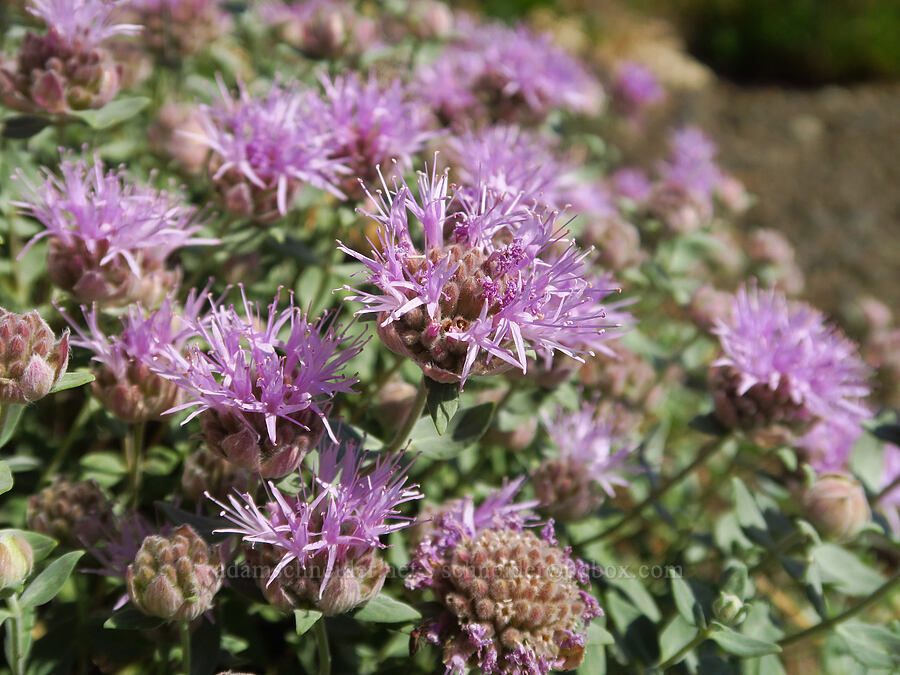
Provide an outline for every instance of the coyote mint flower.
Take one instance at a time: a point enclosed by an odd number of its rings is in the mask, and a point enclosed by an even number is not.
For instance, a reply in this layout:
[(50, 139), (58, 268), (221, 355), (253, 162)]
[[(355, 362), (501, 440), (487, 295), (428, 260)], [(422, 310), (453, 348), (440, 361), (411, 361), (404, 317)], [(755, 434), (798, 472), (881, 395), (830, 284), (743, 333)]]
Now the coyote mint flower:
[(399, 515), (398, 506), (421, 497), (416, 485), (406, 485), (406, 467), (401, 467), (399, 457), (380, 456), (369, 466), (362, 466), (367, 457), (352, 447), (334, 443), (321, 449), (311, 487), (296, 496), (285, 495), (272, 484), (268, 484), (269, 502), (260, 508), (249, 494), (231, 495), (228, 505), (213, 499), (223, 509), (221, 514), (235, 525), (220, 531), (241, 534), (249, 564), (267, 569), (267, 575), (259, 580), (264, 594), (271, 603), (287, 611), (296, 608), (314, 608), (328, 615), (343, 613), (367, 602), (379, 592), (389, 569), (376, 550), (386, 546), (379, 540), (382, 536), (409, 526), (411, 519)]
[(0, 403), (28, 403), (45, 397), (66, 372), (69, 354), (69, 335), (67, 330), (57, 342), (51, 329), (36, 311), (21, 315), (0, 308)]
[(24, 582), (32, 572), (34, 560), (33, 551), (27, 540), (17, 534), (5, 534), (0, 537), (0, 591)]
[(173, 382), (184, 391), (187, 400), (169, 411), (195, 408), (186, 421), (199, 414), (202, 418), (204, 436), (209, 449), (220, 454), (243, 469), (262, 473), (263, 477), (282, 477), (295, 470), (305, 454), (315, 446), (327, 426), (326, 416), (331, 407), (330, 400), (336, 393), (350, 393), (357, 379), (340, 371), (361, 350), (363, 342), (359, 337), (351, 337), (332, 320), (311, 322), (293, 303), (281, 312), (277, 308), (278, 297), (269, 305), (267, 315), (263, 315), (259, 305), (248, 302), (242, 290), (243, 316), (232, 305), (225, 306), (210, 299), (210, 313), (201, 319), (183, 318), (207, 346), (191, 345), (185, 354), (173, 345), (164, 345), (162, 351), (149, 362), (161, 376)]
[(26, 518), (29, 529), (53, 538), (69, 546), (76, 547), (94, 545), (104, 537), (113, 526), (114, 518), (112, 505), (95, 481), (71, 482), (59, 476), (51, 485), (29, 498)]
[(774, 422), (809, 424), (818, 420), (858, 422), (872, 416), (862, 402), (869, 393), (868, 370), (858, 355), (856, 345), (827, 323), (820, 313), (804, 303), (790, 302), (775, 290), (762, 291), (752, 285), (740, 289), (735, 297), (731, 322), (718, 321), (716, 331), (722, 347), (722, 355), (713, 365), (712, 379), (717, 415), (725, 426), (746, 428), (763, 427)]
[[(585, 342), (610, 326), (588, 279), (586, 257), (560, 231), (554, 212), (542, 213), (516, 207), (518, 196), (502, 199), (482, 185), (477, 200), (450, 189), (448, 174), (419, 174), (417, 199), (403, 180), (377, 193), (377, 212), (366, 214), (379, 224), (379, 244), (372, 244), (371, 258), (341, 245), (342, 250), (364, 263), (376, 292), (356, 289), (354, 299), (368, 305), (360, 313), (377, 312), (379, 336), (393, 352), (413, 359), (428, 377), (441, 382), (465, 382), (469, 376), (498, 373), (511, 368), (527, 369), (526, 349), (549, 354), (556, 351), (573, 357), (588, 350), (568, 346), (577, 341)], [(541, 258), (551, 247), (561, 251), (550, 261)]]
[(587, 566), (558, 547), (550, 525), (538, 535), (522, 528), (528, 517), (521, 513), (522, 507), (510, 503), (522, 481), (515, 481), (492, 495), (476, 510), (470, 497), (450, 504), (435, 515), (433, 526), (418, 547), (411, 566), (415, 573), (406, 579), (409, 588), (431, 588), (445, 611), (422, 627), (427, 640), (442, 647), (446, 672), (460, 675), (475, 667), (490, 675), (545, 675), (552, 670), (575, 669), (583, 660), (585, 630), (590, 621), (601, 613), (596, 600), (580, 587), (589, 585)]
[(29, 247), (42, 238), (49, 237), (48, 268), (51, 281), (81, 302), (112, 303), (122, 305), (138, 300), (152, 307), (177, 284), (179, 273), (165, 268), (167, 257), (181, 246), (218, 243), (214, 240), (193, 237), (201, 228), (194, 208), (186, 205), (177, 194), (134, 183), (125, 168), (106, 170), (98, 156), (90, 163), (84, 159), (73, 159), (64, 155), (60, 167), (60, 177), (45, 169), (44, 181), (35, 187), (20, 170), (15, 177), (21, 181), (23, 200), (15, 203), (23, 213), (37, 219), (46, 229), (31, 239)]
[(222, 584), (224, 573), (218, 550), (210, 548), (204, 540), (188, 525), (180, 525), (170, 537), (151, 535), (145, 538), (133, 562), (127, 569), (126, 582), (129, 597), (136, 607), (146, 614), (171, 621), (192, 621), (211, 608), (213, 598)]

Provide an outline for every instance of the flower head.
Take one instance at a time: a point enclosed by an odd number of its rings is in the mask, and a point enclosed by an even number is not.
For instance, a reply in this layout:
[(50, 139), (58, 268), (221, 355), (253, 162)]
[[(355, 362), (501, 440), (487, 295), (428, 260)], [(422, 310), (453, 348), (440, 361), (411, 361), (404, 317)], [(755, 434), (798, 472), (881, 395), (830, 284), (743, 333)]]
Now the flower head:
[(371, 19), (360, 14), (351, 2), (344, 0), (298, 0), (288, 3), (277, 0), (268, 0), (258, 3), (258, 10), (263, 21), (280, 29), (281, 38), (310, 58), (334, 59), (358, 56), (376, 43), (377, 27)]
[[(477, 198), (450, 188), (448, 174), (419, 174), (417, 199), (404, 181), (396, 181), (392, 190), (384, 182), (376, 200), (377, 212), (367, 214), (380, 225), (378, 246), (374, 244), (371, 258), (341, 245), (341, 249), (364, 263), (377, 292), (359, 291), (354, 298), (368, 306), (360, 312), (377, 312), (381, 339), (396, 353), (413, 358), (430, 378), (440, 381), (464, 383), (471, 374), (490, 374), (516, 367), (525, 372), (527, 348), (543, 353), (559, 352), (575, 357), (587, 350), (569, 347), (574, 341), (592, 336), (611, 326), (588, 281), (587, 256), (567, 240), (556, 223), (557, 214), (516, 208), (517, 196), (506, 200), (482, 185)], [(542, 258), (551, 248), (561, 251), (550, 260)], [(422, 240), (421, 250), (412, 242)]]
[(268, 484), (268, 502), (260, 508), (249, 494), (231, 495), (228, 505), (213, 499), (233, 526), (220, 531), (241, 535), (248, 556), (268, 566), (270, 573), (262, 582), (264, 592), (273, 603), (286, 609), (300, 606), (315, 607), (329, 614), (343, 613), (371, 599), (381, 589), (388, 568), (374, 553), (384, 546), (380, 537), (411, 525), (412, 519), (400, 515), (399, 505), (422, 497), (416, 486), (407, 484), (406, 467), (401, 466), (399, 457), (378, 456), (370, 466), (363, 466), (368, 457), (352, 446), (329, 442), (319, 452), (317, 469), (313, 472), (311, 486), (295, 496), (286, 495), (272, 484)]
[(655, 74), (651, 69), (639, 63), (631, 61), (627, 61), (619, 63), (615, 71), (612, 87), (612, 94), (614, 103), (622, 112), (630, 117), (639, 117), (647, 107), (660, 103), (665, 97), (665, 92)]
[(172, 252), (186, 245), (213, 244), (218, 240), (194, 237), (201, 228), (195, 209), (185, 204), (177, 193), (162, 191), (135, 182), (124, 168), (107, 170), (98, 156), (92, 162), (63, 156), (58, 176), (45, 169), (43, 182), (35, 186), (19, 171), (16, 176), (22, 183), (23, 201), (14, 202), (23, 213), (36, 219), (46, 228), (30, 240), (29, 247), (42, 238), (49, 237), (48, 265), (51, 281), (84, 302), (113, 302), (125, 304), (139, 299), (151, 307), (176, 284), (178, 274), (165, 269), (165, 261)]
[(292, 82), (276, 83), (261, 97), (252, 96), (243, 84), (239, 82), (237, 95), (232, 95), (219, 78), (220, 99), (214, 104), (201, 106), (202, 134), (191, 135), (211, 149), (210, 170), (228, 208), (240, 214), (253, 217), (263, 222), (270, 222), (287, 213), (290, 204), (301, 185), (308, 184), (343, 198), (336, 185), (339, 175), (349, 172), (337, 157), (338, 139), (328, 123), (329, 117), (324, 103), (315, 92)]
[(105, 536), (113, 525), (114, 517), (112, 504), (94, 480), (74, 482), (58, 476), (53, 483), (29, 498), (26, 519), (29, 529), (53, 538), (71, 547), (93, 546)]
[(98, 46), (101, 42), (118, 35), (135, 35), (141, 31), (141, 26), (128, 24), (115, 23), (114, 14), (120, 2), (105, 0), (32, 0), (28, 11), (45, 22), (49, 29), (70, 45), (78, 45), (79, 49), (89, 50)]
[(185, 319), (205, 346), (191, 345), (185, 353), (173, 345), (165, 345), (162, 353), (147, 362), (162, 376), (184, 390), (187, 400), (170, 411), (194, 408), (188, 420), (203, 412), (206, 441), (211, 448), (245, 469), (262, 472), (265, 477), (280, 477), (294, 470), (306, 452), (313, 447), (328, 424), (326, 417), (335, 393), (350, 393), (357, 378), (341, 373), (345, 366), (362, 348), (363, 342), (359, 337), (352, 337), (332, 320), (311, 321), (292, 303), (279, 312), (277, 295), (264, 315), (260, 305), (248, 302), (242, 288), (243, 312), (210, 299), (210, 312), (199, 320)]
[(713, 365), (715, 369), (717, 414), (723, 423), (732, 426), (759, 426), (777, 420), (789, 422), (813, 422), (818, 420), (858, 422), (871, 416), (862, 400), (869, 394), (868, 370), (858, 355), (856, 345), (827, 323), (822, 314), (804, 303), (790, 302), (775, 290), (761, 290), (753, 285), (740, 289), (734, 299), (731, 322), (719, 321), (714, 332), (719, 336), (723, 354)]
[(69, 334), (66, 330), (58, 341), (53, 332), (36, 310), (20, 315), (0, 307), (0, 403), (5, 404), (13, 403), (22, 404), (38, 400), (46, 396), (61, 379), (67, 370), (69, 355)]
[(330, 79), (323, 75), (320, 80), (324, 89), (329, 128), (334, 130), (336, 154), (350, 170), (351, 178), (342, 187), (347, 194), (358, 190), (357, 178), (368, 182), (377, 178), (376, 167), (396, 160), (403, 170), (412, 167), (412, 156), (421, 150), (425, 141), (434, 134), (425, 130), (431, 114), (411, 93), (408, 87), (397, 78), (386, 85), (379, 84), (372, 72), (366, 80), (355, 72)]
[(126, 0), (124, 9), (128, 16), (141, 24), (145, 30), (141, 40), (146, 46), (164, 56), (182, 56), (196, 53), (227, 32), (230, 26), (229, 15), (221, 9), (219, 0)]

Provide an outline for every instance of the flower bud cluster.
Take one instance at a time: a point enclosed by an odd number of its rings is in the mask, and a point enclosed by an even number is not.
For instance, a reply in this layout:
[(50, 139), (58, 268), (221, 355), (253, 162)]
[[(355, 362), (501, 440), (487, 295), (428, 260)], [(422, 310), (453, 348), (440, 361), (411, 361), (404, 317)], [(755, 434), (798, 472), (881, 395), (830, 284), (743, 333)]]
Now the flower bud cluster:
[(26, 519), (29, 529), (53, 538), (69, 547), (90, 546), (96, 544), (115, 527), (112, 505), (95, 481), (71, 482), (59, 476), (51, 485), (29, 498)]
[(67, 330), (58, 341), (49, 326), (36, 311), (18, 315), (0, 307), (0, 403), (16, 403), (21, 404), (35, 401), (46, 396), (66, 372), (69, 354), (69, 335)]

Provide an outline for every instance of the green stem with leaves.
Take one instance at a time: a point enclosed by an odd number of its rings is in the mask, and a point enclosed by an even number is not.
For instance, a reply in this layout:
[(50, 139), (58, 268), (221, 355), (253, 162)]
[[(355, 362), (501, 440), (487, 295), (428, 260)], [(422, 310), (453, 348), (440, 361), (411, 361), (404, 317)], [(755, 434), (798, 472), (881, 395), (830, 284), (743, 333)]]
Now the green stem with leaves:
[(384, 447), (384, 452), (392, 453), (401, 450), (405, 445), (416, 423), (420, 417), (425, 407), (427, 396), (426, 376), (423, 374), (419, 384), (415, 398), (412, 403), (409, 411), (402, 425), (388, 445)]
[(707, 639), (712, 631), (712, 628), (708, 627), (699, 631), (693, 639), (672, 656), (657, 666), (658, 670), (663, 671), (676, 665), (689, 653)]
[(888, 595), (900, 582), (900, 571), (875, 590), (865, 599), (841, 613), (823, 621), (807, 629), (781, 639), (778, 644), (783, 647), (800, 642), (830, 629), (851, 618)]
[(674, 475), (660, 483), (644, 500), (632, 508), (628, 514), (613, 525), (599, 533), (579, 543), (579, 545), (584, 545), (607, 537), (616, 532), (640, 516), (647, 507), (656, 502), (703, 464), (725, 444), (729, 436), (725, 436), (712, 440), (701, 447), (694, 460)]
[(25, 632), (25, 618), (16, 593), (8, 598), (8, 609), (10, 614), (6, 637), (6, 654), (12, 675), (25, 675), (27, 658), (27, 642)]
[(319, 663), (318, 675), (330, 675), (331, 671), (331, 657), (324, 617), (316, 622), (313, 628), (316, 641)]
[(191, 671), (191, 638), (190, 625), (189, 621), (181, 621), (180, 624), (181, 648), (182, 652), (182, 663), (184, 675), (190, 675)]

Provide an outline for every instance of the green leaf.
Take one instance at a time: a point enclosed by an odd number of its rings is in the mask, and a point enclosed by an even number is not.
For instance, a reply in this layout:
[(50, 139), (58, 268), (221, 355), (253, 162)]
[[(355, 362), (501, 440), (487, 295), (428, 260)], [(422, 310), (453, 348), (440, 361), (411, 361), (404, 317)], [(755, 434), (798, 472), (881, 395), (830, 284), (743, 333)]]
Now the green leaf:
[(150, 99), (146, 97), (126, 97), (114, 100), (102, 108), (95, 110), (74, 111), (71, 115), (81, 120), (96, 130), (106, 129), (129, 119), (135, 116), (149, 104)]
[(742, 600), (746, 600), (750, 595), (752, 591), (747, 566), (743, 563), (739, 561), (730, 561), (723, 575), (722, 590), (736, 596)]
[(610, 632), (596, 621), (592, 621), (586, 631), (585, 643), (588, 644), (602, 646), (616, 643), (615, 642), (615, 638)]
[(8, 118), (5, 122), (3, 128), (2, 137), (13, 139), (27, 139), (34, 136), (51, 124), (50, 118), (30, 115), (24, 115)]
[(47, 603), (57, 595), (72, 573), (78, 561), (83, 555), (84, 551), (72, 551), (55, 560), (28, 585), (20, 598), (20, 602), (23, 607), (36, 607)]
[(673, 577), (671, 581), (673, 594), (677, 610), (680, 616), (691, 625), (695, 626), (703, 624), (703, 613), (702, 609), (697, 602), (689, 585), (680, 577)]
[(95, 377), (90, 371), (84, 370), (78, 370), (65, 373), (58, 383), (49, 392), (53, 393), (83, 386), (94, 381)]
[(12, 438), (25, 409), (25, 405), (15, 404), (8, 404), (8, 409), (4, 425), (0, 431), (0, 448), (4, 447)]
[(0, 494), (3, 494), (7, 492), (12, 488), (14, 483), (11, 471), (6, 461), (0, 463)]
[(390, 597), (384, 593), (380, 593), (354, 615), (356, 619), (367, 622), (390, 623), (403, 623), (417, 620), (421, 618), (421, 613), (413, 607)]
[(115, 612), (104, 622), (103, 627), (108, 629), (121, 630), (151, 630), (157, 628), (165, 623), (165, 620), (157, 617), (148, 616), (133, 606), (128, 606)]
[(767, 523), (754, 498), (741, 480), (737, 478), (732, 478), (732, 484), (734, 493), (736, 514), (738, 521), (749, 537), (755, 541), (771, 541), (768, 531)]
[(586, 630), (584, 659), (578, 669), (579, 675), (603, 675), (606, 671), (606, 665), (605, 646), (616, 643), (613, 635), (597, 622), (593, 621)]
[(744, 658), (763, 656), (769, 654), (779, 653), (781, 649), (778, 644), (739, 633), (715, 621), (713, 625), (718, 629), (710, 634), (710, 639), (714, 641), (728, 653)]
[(458, 383), (440, 383), (426, 377), (425, 384), (427, 391), (426, 405), (438, 435), (444, 435), (451, 420), (458, 410), (459, 404), (460, 387)]
[(173, 474), (181, 459), (180, 454), (168, 447), (158, 445), (150, 448), (143, 463), (143, 469), (146, 474), (157, 476), (165, 476)]
[(430, 458), (443, 460), (453, 458), (468, 446), (478, 441), (487, 429), (493, 416), (494, 403), (485, 403), (458, 411), (450, 421), (446, 433), (442, 436), (438, 434), (433, 422), (427, 418), (420, 419), (414, 427), (410, 437), (412, 450), (417, 451)]
[(297, 635), (302, 635), (312, 628), (315, 623), (322, 617), (322, 612), (314, 610), (295, 610), (294, 613)]
[(111, 487), (123, 479), (127, 472), (127, 468), (121, 455), (110, 452), (94, 452), (87, 454), (80, 459), (80, 465), (84, 473), (84, 478), (94, 480), (103, 487)]
[(32, 549), (34, 562), (37, 562), (44, 559), (57, 546), (57, 542), (53, 539), (44, 535), (28, 531), (11, 528), (0, 530), (0, 536), (7, 534), (15, 534), (25, 539), (30, 545)]
[(679, 651), (694, 639), (697, 634), (697, 628), (680, 614), (675, 616), (671, 622), (664, 628), (660, 635), (659, 641), (660, 645), (660, 662), (667, 661)]
[(6, 619), (13, 615), (12, 614), (12, 613), (7, 610), (0, 609), (0, 626), (1, 628)]
[(888, 669), (896, 673), (900, 668), (900, 636), (885, 627), (868, 624), (858, 621), (848, 621), (838, 626), (837, 633), (844, 638), (851, 656), (860, 663), (870, 668), (881, 669)]
[(855, 555), (835, 544), (826, 543), (821, 545), (813, 547), (810, 553), (813, 561), (817, 564), (821, 573), (821, 583), (833, 585), (839, 592), (851, 596), (862, 596), (867, 595), (878, 587), (884, 582), (884, 578), (877, 572), (863, 562)]

